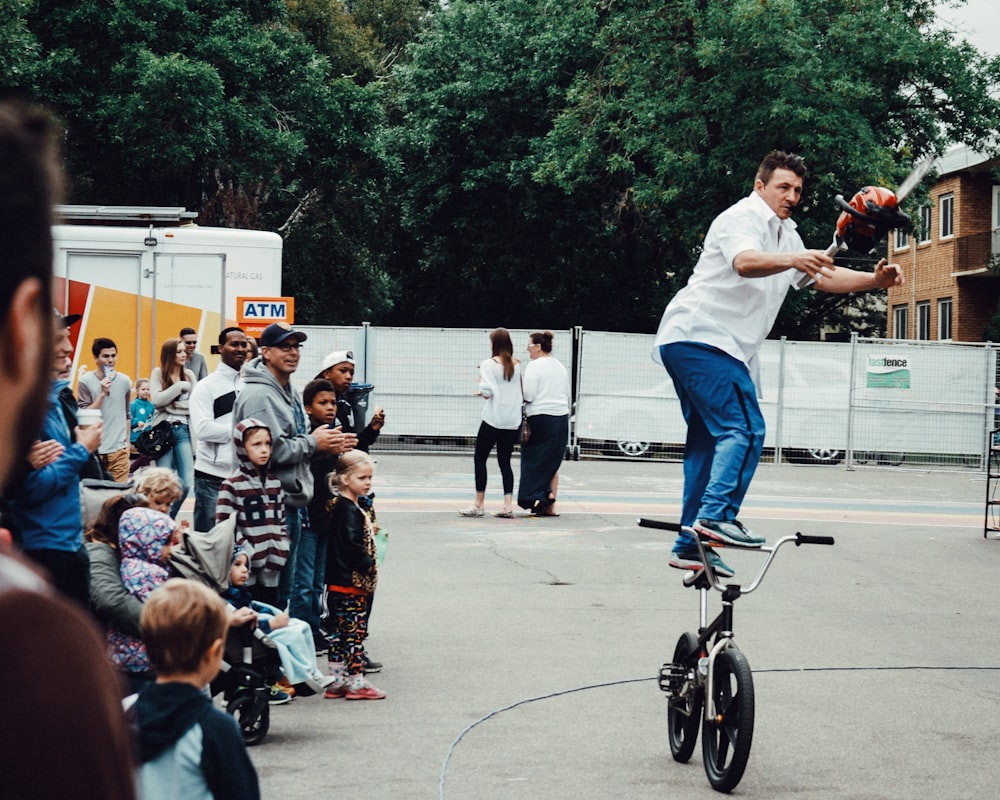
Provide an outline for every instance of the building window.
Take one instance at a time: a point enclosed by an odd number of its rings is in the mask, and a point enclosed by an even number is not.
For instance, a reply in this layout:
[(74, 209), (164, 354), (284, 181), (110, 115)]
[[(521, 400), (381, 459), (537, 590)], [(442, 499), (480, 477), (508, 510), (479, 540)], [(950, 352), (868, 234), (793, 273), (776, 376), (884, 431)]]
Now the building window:
[(940, 238), (950, 237), (954, 235), (954, 223), (953, 219), (954, 205), (954, 194), (948, 194), (940, 197)]
[(902, 229), (895, 229), (894, 250), (898, 251), (903, 250), (908, 248), (910, 238), (908, 233)]
[(938, 310), (938, 340), (952, 340), (952, 298), (944, 298), (938, 300), (937, 306)]
[(892, 338), (897, 339), (904, 339), (908, 338), (908, 305), (893, 306), (893, 321)]
[(930, 311), (931, 309), (929, 301), (923, 301), (916, 304), (917, 320), (917, 325), (916, 338), (920, 340), (930, 340)]
[(919, 210), (919, 235), (918, 242), (923, 243), (928, 243), (931, 239), (931, 206), (922, 206)]

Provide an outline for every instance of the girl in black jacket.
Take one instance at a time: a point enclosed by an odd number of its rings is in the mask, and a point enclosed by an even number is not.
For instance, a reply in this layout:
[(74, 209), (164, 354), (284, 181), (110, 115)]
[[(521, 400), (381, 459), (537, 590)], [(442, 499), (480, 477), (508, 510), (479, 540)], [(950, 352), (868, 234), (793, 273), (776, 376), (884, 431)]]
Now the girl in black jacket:
[(373, 461), (364, 451), (354, 450), (343, 454), (338, 458), (337, 471), (330, 478), (331, 488), (337, 496), (329, 504), (329, 523), (322, 627), (331, 634), (330, 671), (335, 680), (325, 691), (325, 698), (344, 698), (350, 700), (371, 700), (382, 699), (387, 696), (364, 678), (364, 640), (367, 628), (367, 607), (377, 582), (377, 569), (373, 521), (358, 504), (358, 498), (369, 495), (372, 485)]

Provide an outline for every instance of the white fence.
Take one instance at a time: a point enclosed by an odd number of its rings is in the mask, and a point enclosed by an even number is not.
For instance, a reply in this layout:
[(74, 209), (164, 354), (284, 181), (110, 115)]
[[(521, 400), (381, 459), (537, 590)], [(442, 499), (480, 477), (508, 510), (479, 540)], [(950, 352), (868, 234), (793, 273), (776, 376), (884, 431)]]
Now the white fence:
[[(996, 350), (993, 346), (857, 338), (849, 343), (766, 341), (762, 351), (762, 409), (766, 420), (765, 459), (807, 461), (985, 468), (987, 433), (995, 427)], [(318, 372), (324, 354), (335, 349), (352, 349), (357, 363), (356, 381), (375, 384), (370, 403), (387, 409), (387, 423), (377, 449), (471, 451), (483, 404), (474, 394), (478, 363), (489, 356), (488, 329), (363, 327), (303, 327), (309, 336), (295, 380), (299, 389)], [(569, 445), (572, 456), (680, 459), (686, 428), (673, 387), (665, 369), (650, 358), (653, 336), (574, 329), (555, 332), (553, 353), (573, 374), (575, 405)], [(516, 355), (526, 358), (527, 330), (511, 330)]]

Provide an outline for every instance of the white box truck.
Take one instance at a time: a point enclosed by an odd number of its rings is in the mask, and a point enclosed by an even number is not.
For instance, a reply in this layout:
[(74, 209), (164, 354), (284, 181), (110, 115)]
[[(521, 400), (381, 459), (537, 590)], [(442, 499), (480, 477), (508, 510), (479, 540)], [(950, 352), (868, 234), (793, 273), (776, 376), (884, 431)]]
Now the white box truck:
[(221, 329), (236, 322), (236, 297), (280, 297), (282, 238), (273, 232), (195, 226), (192, 221), (196, 215), (181, 208), (100, 206), (60, 206), (55, 210), (62, 223), (53, 226), (56, 305), (63, 312), (83, 315), (82, 321), (74, 327), (74, 376), (81, 365), (93, 369), (90, 343), (99, 336), (114, 339), (119, 351), (119, 369), (134, 378), (147, 377), (158, 363), (161, 344), (187, 326), (198, 332), (198, 348), (213, 369), (218, 360), (210, 353)]

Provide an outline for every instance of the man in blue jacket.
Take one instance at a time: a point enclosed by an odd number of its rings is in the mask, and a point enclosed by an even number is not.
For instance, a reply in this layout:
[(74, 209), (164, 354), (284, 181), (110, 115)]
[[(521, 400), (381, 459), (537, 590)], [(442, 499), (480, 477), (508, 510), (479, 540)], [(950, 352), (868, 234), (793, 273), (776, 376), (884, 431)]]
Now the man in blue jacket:
[(99, 447), (103, 426), (101, 422), (71, 431), (59, 399), (59, 392), (68, 385), (73, 349), (70, 340), (70, 325), (78, 320), (78, 316), (64, 317), (57, 315), (55, 319), (53, 362), (53, 380), (40, 440), (51, 448), (44, 464), (33, 458), (33, 468), (27, 470), (9, 493), (9, 509), (25, 554), (48, 571), (52, 585), (87, 608), (89, 601), (89, 561), (84, 547), (79, 488), (80, 474)]

